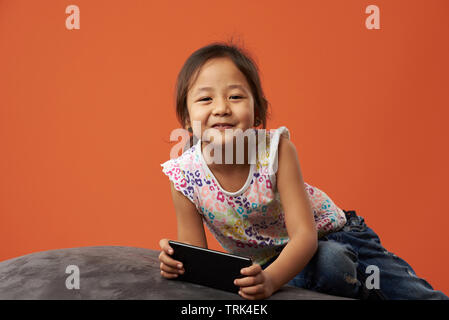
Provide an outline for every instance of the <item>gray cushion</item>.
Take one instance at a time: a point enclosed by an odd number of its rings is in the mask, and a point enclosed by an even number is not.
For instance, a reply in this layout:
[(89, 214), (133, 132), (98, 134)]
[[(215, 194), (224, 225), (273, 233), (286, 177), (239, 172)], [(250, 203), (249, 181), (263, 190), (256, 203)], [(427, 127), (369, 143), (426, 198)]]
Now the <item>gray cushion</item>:
[[(62, 249), (38, 252), (0, 262), (0, 299), (111, 299), (140, 299), (173, 300), (181, 299), (208, 300), (227, 300), (242, 299), (239, 295), (194, 284), (178, 281), (164, 279), (160, 274), (158, 257), (159, 251), (141, 248), (117, 246), (97, 246)], [(269, 298), (271, 299), (297, 300), (302, 299), (345, 299), (289, 286), (285, 286)], [(80, 289), (67, 289), (66, 280), (73, 273), (65, 273), (68, 265), (76, 265), (79, 269)]]

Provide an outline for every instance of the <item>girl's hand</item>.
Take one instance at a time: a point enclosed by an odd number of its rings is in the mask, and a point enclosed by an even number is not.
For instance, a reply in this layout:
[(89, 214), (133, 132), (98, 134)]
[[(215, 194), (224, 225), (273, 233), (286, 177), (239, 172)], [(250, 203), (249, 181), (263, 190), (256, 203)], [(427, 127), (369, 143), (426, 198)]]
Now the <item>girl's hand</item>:
[(239, 295), (246, 299), (253, 300), (260, 299), (264, 299), (270, 297), (274, 291), (274, 287), (269, 274), (262, 270), (261, 266), (257, 264), (253, 264), (252, 266), (245, 268), (241, 269), (241, 273), (247, 277), (236, 279), (234, 282), (234, 284), (240, 287)]
[(160, 267), (162, 276), (168, 279), (172, 279), (178, 277), (178, 274), (183, 274), (185, 271), (183, 267), (182, 262), (175, 260), (170, 257), (174, 251), (170, 246), (167, 239), (161, 239), (159, 243), (162, 250), (159, 256), (159, 261), (161, 262)]

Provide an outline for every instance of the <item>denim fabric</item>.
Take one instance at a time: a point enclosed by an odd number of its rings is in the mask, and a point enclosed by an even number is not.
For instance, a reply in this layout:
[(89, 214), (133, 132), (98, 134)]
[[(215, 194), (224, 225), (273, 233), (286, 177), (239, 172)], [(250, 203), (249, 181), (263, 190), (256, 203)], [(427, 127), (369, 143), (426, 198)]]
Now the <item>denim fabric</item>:
[[(434, 290), (428, 282), (418, 277), (410, 265), (405, 261), (383, 247), (377, 234), (365, 224), (364, 218), (356, 215), (355, 211), (345, 211), (347, 218), (347, 223), (341, 230), (330, 234), (319, 240), (317, 251), (306, 267), (287, 284), (329, 294), (360, 299), (449, 299), (446, 295), (439, 291)], [(379, 277), (378, 290), (372, 280), (375, 275), (373, 269), (377, 268)], [(272, 260), (261, 267), (264, 269), (276, 259)]]

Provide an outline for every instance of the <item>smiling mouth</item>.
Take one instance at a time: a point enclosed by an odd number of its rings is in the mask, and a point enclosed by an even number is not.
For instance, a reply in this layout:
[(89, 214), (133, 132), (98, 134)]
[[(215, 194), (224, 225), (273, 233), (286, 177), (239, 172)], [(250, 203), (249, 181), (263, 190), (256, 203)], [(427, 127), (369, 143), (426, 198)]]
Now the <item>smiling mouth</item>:
[(224, 129), (233, 128), (234, 126), (235, 125), (227, 124), (216, 124), (212, 126), (212, 128), (219, 129)]

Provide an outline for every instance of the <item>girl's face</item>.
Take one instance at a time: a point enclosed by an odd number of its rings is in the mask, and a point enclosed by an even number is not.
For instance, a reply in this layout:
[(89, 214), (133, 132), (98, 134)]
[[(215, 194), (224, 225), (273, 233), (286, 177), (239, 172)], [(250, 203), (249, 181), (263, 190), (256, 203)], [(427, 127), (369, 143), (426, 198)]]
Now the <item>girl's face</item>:
[[(254, 126), (254, 100), (249, 86), (243, 73), (236, 67), (231, 59), (224, 57), (211, 59), (204, 64), (200, 70), (196, 80), (192, 85), (187, 95), (187, 102), (190, 124), (194, 130), (195, 135), (201, 134), (200, 139), (203, 135), (204, 130), (212, 128), (219, 129), (222, 134), (223, 143), (225, 135), (224, 127), (217, 127), (217, 124), (230, 124), (232, 129), (240, 129), (244, 132)], [(193, 121), (199, 121), (201, 124), (201, 133), (195, 131), (195, 127)]]

